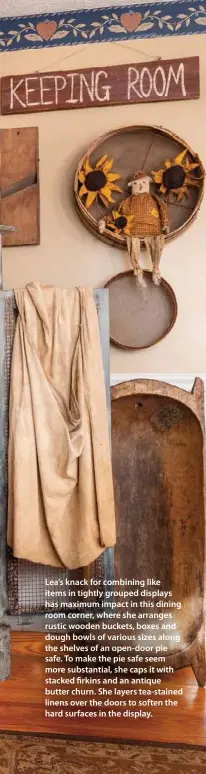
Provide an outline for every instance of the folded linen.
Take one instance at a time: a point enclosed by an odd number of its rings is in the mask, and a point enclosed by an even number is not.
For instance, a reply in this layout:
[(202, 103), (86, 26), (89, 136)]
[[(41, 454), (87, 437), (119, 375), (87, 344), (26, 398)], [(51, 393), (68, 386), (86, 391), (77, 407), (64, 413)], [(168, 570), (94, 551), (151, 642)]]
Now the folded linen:
[(15, 556), (38, 563), (71, 569), (86, 566), (96, 559), (106, 547), (113, 546), (116, 541), (114, 499), (105, 389), (98, 320), (92, 288), (77, 288), (71, 291), (54, 287), (46, 288), (34, 282), (15, 292), (18, 313), (12, 353), (9, 416), (8, 478), (8, 543), (12, 548)]

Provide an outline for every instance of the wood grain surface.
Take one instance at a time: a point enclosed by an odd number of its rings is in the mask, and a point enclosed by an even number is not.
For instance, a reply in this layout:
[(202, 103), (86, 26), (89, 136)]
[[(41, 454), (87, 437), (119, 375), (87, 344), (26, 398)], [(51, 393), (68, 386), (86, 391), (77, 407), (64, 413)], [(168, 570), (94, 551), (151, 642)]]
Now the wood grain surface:
[(1, 78), (1, 114), (25, 113), (66, 109), (73, 109), (91, 107), (104, 107), (108, 105), (112, 105), (171, 100), (195, 99), (199, 97), (199, 57), (188, 57), (188, 58), (129, 64), (73, 71), (60, 71), (8, 76)]
[[(205, 531), (204, 476), (204, 456), (202, 422), (203, 386), (201, 379), (196, 379), (192, 394), (166, 384), (148, 380), (135, 380), (112, 387), (112, 450), (117, 529), (117, 541), (115, 551), (115, 578), (142, 578), (147, 585), (147, 578), (159, 579), (162, 590), (172, 594), (171, 614), (174, 629), (178, 636), (167, 643), (166, 662), (177, 668), (186, 665), (192, 665), (200, 685), (204, 685), (206, 676), (204, 646), (204, 553)], [(159, 633), (156, 642), (154, 633), (154, 648), (158, 644)], [(146, 647), (146, 642), (142, 632), (142, 642)], [(174, 605), (181, 605), (180, 609)]]
[(0, 685), (0, 729), (20, 732), (57, 734), (64, 735), (107, 740), (111, 739), (130, 742), (145, 741), (197, 745), (205, 745), (206, 735), (206, 712), (205, 689), (198, 688), (192, 669), (188, 668), (180, 670), (171, 675), (163, 677), (163, 687), (178, 688), (183, 687), (183, 694), (178, 707), (172, 707), (168, 710), (157, 707), (153, 718), (148, 721), (119, 718), (83, 719), (44, 718), (44, 662), (42, 658), (43, 636), (38, 634), (12, 633), (12, 660), (11, 677)]
[(16, 227), (16, 231), (3, 237), (3, 246), (34, 245), (39, 243), (40, 237), (39, 214), (39, 190), (38, 167), (38, 129), (34, 127), (24, 128), (0, 129), (0, 223), (7, 224)]

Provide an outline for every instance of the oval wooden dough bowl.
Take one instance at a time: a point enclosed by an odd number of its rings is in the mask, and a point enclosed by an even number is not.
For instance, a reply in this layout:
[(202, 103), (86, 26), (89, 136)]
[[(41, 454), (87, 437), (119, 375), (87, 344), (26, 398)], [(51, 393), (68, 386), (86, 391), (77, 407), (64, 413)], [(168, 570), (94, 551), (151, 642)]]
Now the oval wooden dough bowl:
[[(180, 640), (167, 643), (166, 663), (176, 668), (191, 665), (200, 685), (205, 684), (204, 625), (204, 565), (205, 517), (204, 502), (203, 383), (197, 378), (191, 393), (158, 381), (138, 380), (126, 382), (112, 387), (112, 450), (117, 528), (117, 540), (115, 550), (115, 578), (142, 579), (153, 578), (161, 581), (161, 589), (172, 592), (172, 600), (181, 604), (181, 608), (158, 608), (173, 615), (167, 620), (177, 625), (173, 632)], [(146, 648), (145, 634), (142, 629), (142, 642)], [(156, 640), (152, 651), (155, 655)]]

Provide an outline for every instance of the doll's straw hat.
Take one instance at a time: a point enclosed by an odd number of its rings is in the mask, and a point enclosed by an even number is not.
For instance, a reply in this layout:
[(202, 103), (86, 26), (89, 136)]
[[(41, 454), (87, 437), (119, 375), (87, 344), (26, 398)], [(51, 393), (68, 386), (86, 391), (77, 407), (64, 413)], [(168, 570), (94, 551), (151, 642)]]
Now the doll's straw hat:
[(132, 176), (129, 182), (128, 183), (128, 187), (131, 187), (133, 181), (144, 179), (146, 179), (152, 182), (152, 178), (146, 173), (145, 172), (140, 170), (140, 171), (135, 172)]

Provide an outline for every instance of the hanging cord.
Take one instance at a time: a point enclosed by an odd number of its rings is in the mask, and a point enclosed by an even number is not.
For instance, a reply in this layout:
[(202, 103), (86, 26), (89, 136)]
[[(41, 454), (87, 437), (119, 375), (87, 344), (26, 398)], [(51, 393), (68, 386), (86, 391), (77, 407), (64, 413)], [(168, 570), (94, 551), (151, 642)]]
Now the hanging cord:
[[(80, 43), (74, 46), (75, 50), (63, 57), (59, 57), (51, 62), (49, 65), (44, 67), (44, 72), (49, 71), (53, 67), (72, 58), (78, 56), (79, 51), (85, 50), (90, 44), (89, 42), (84, 44)], [(142, 51), (134, 46), (125, 43), (120, 41), (104, 41), (110, 46), (114, 45), (115, 46), (119, 46), (128, 50), (133, 51), (137, 54), (142, 56), (148, 58), (155, 60), (162, 60), (162, 57), (151, 53), (146, 51)], [(33, 70), (31, 74), (39, 74), (41, 70)], [(93, 45), (98, 45), (100, 41)], [(6, 54), (7, 52), (3, 51), (5, 52), (0, 52)]]
[[(77, 55), (79, 51), (79, 45), (81, 48), (81, 50), (86, 48), (90, 44), (86, 44), (82, 45), (80, 44), (77, 46), (75, 46), (75, 51), (69, 54), (67, 54), (67, 56), (56, 59), (52, 62), (51, 62), (49, 66), (44, 68), (44, 71), (48, 71), (53, 67), (56, 65), (60, 64), (62, 62), (66, 61), (71, 58), (77, 56)], [(40, 71), (35, 69), (34, 74), (39, 74)]]
[[(44, 71), (49, 71), (51, 68), (76, 56), (78, 56), (80, 46), (80, 52), (86, 48), (91, 44), (88, 43), (86, 44), (78, 44), (78, 46), (75, 46), (75, 51), (74, 51), (66, 56), (54, 60), (48, 67), (44, 67)], [(135, 51), (135, 53), (144, 57), (153, 59), (158, 61), (163, 59), (161, 56), (157, 56), (148, 52), (140, 50), (133, 46), (128, 45), (119, 41), (111, 41), (108, 45), (113, 45), (120, 46), (129, 50)], [(38, 74), (40, 71), (35, 69), (34, 74)]]
[(144, 51), (142, 51), (134, 46), (130, 46), (130, 45), (120, 41), (113, 41), (113, 44), (127, 49), (130, 51), (135, 51), (135, 53), (139, 54), (145, 57), (150, 58), (157, 61), (162, 60), (162, 57), (161, 56), (157, 56), (148, 52)]

